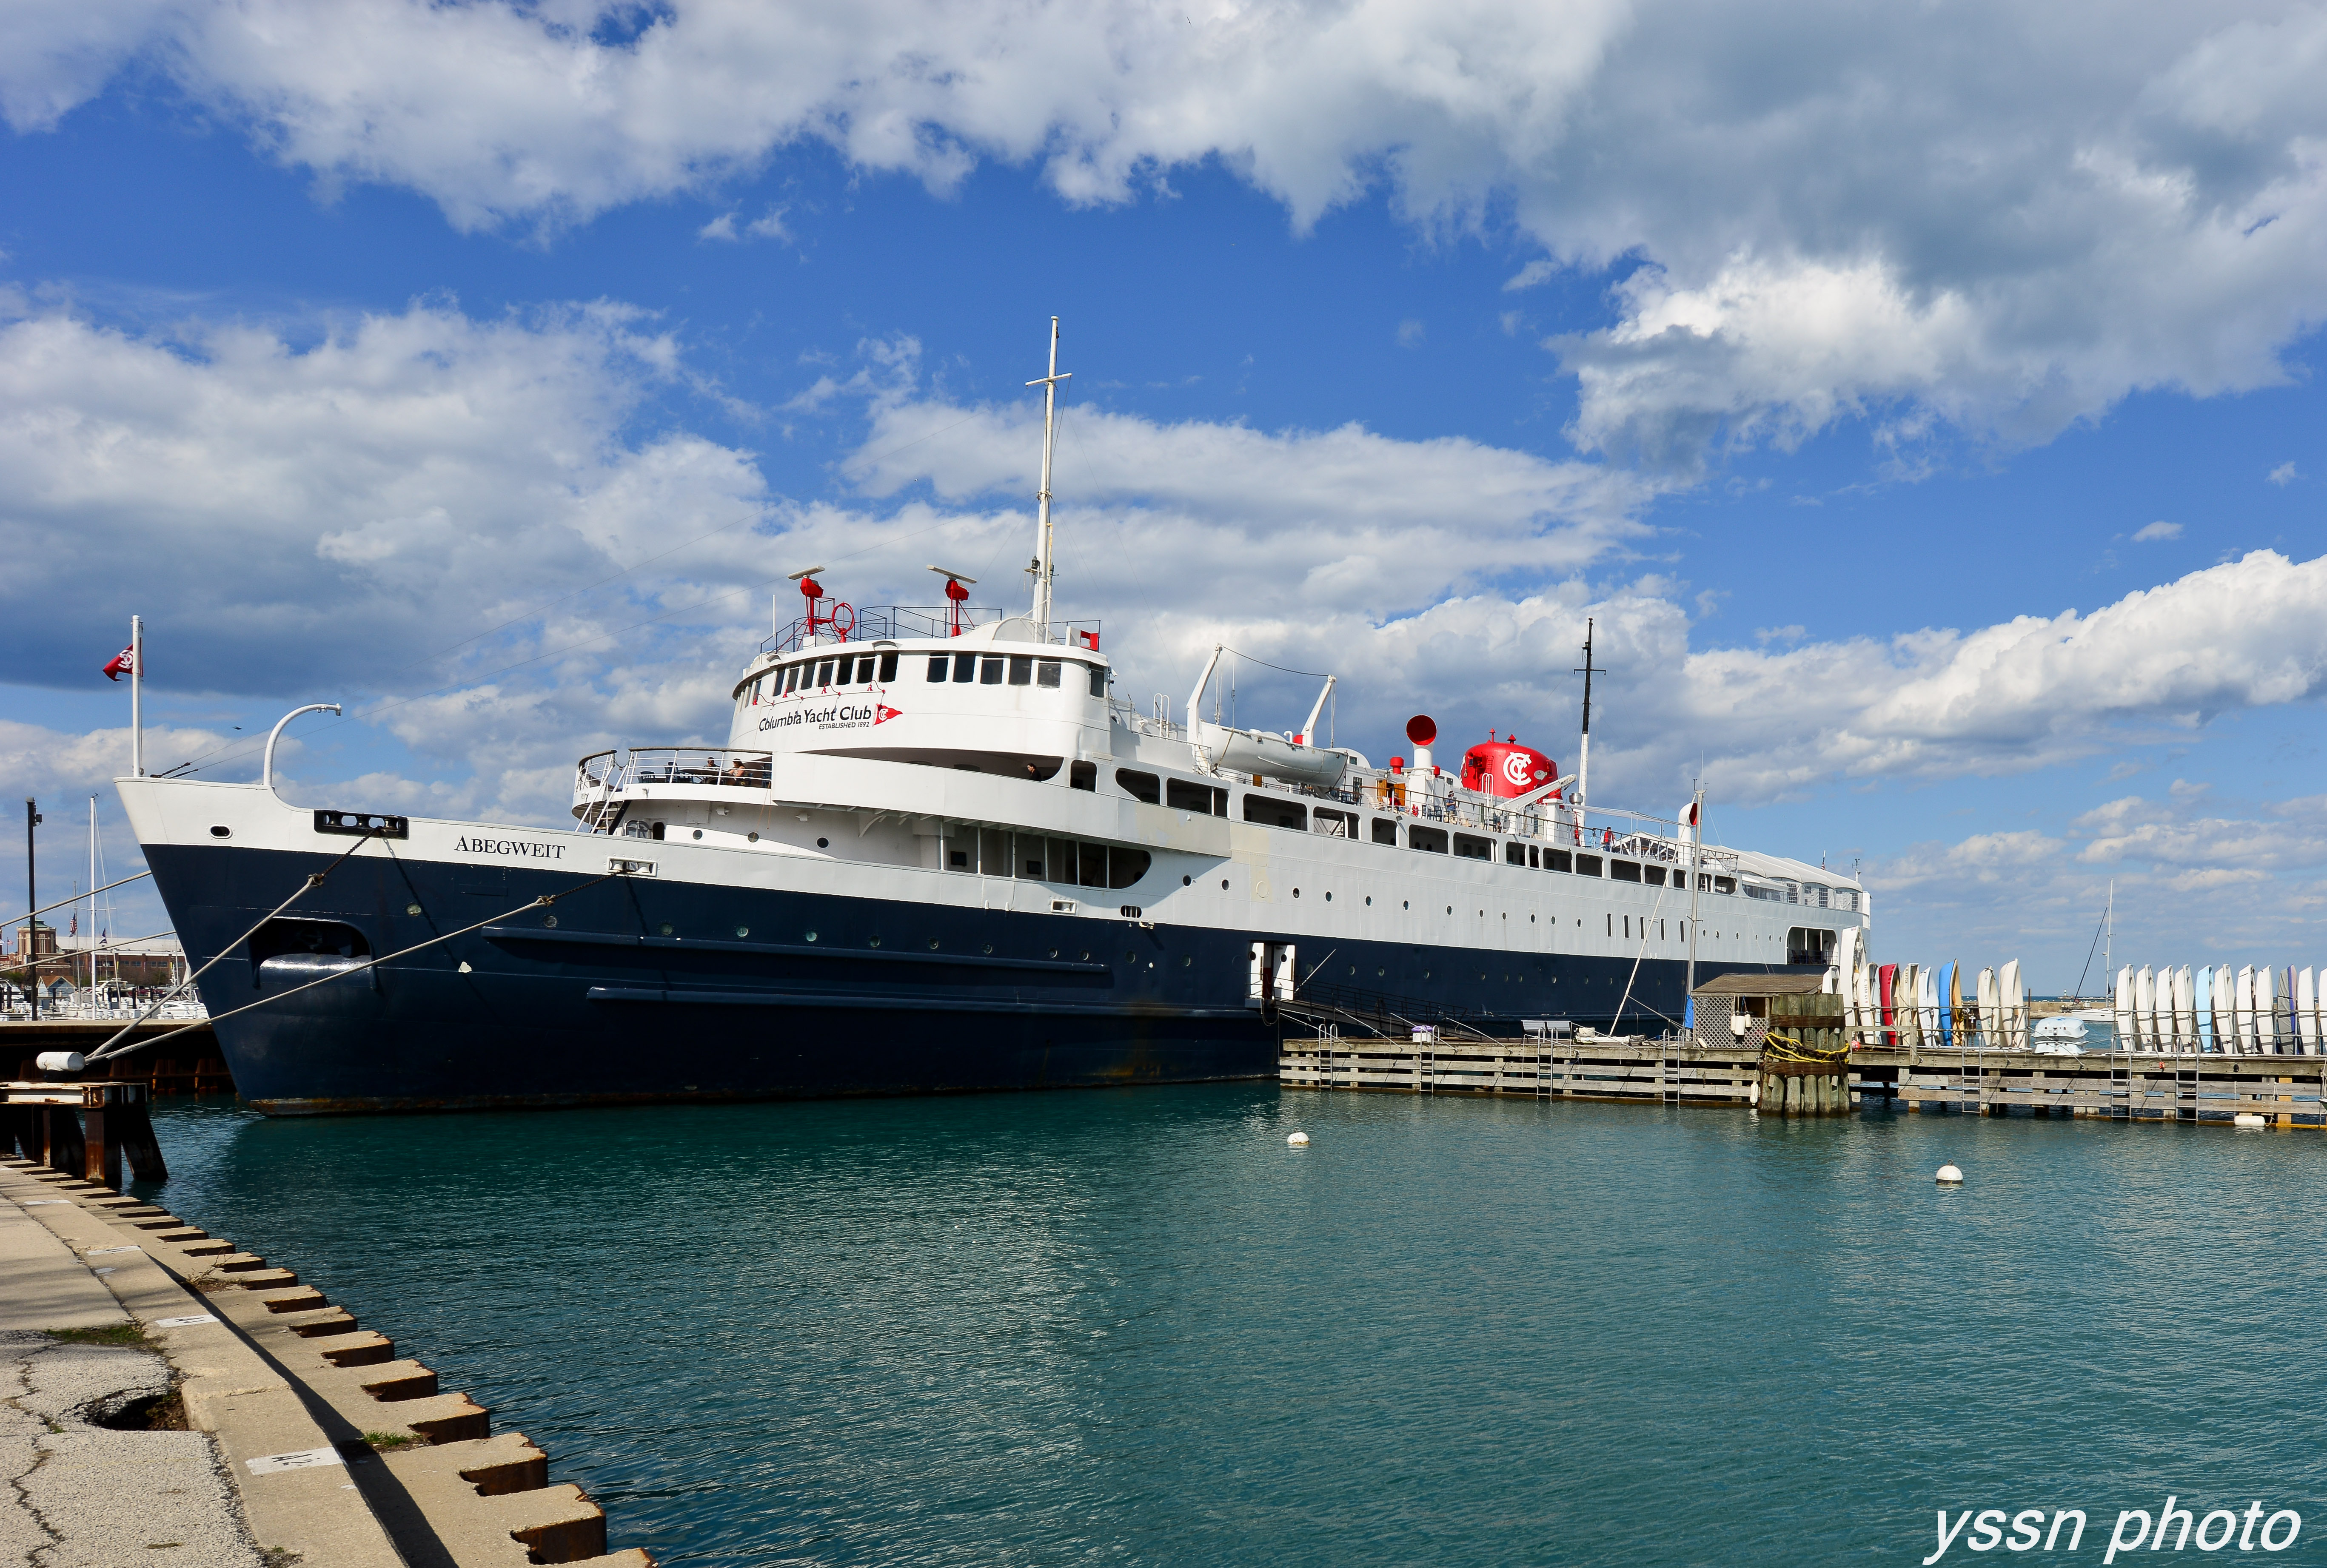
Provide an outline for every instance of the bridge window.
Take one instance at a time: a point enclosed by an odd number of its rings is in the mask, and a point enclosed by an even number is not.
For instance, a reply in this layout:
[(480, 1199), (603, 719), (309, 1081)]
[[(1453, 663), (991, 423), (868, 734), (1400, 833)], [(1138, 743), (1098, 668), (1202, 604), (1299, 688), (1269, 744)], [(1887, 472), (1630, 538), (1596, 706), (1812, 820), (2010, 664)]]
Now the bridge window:
[(782, 691), (787, 694), (796, 691), (804, 667), (797, 664), (787, 667), (783, 674)]
[(979, 685), (997, 685), (1003, 682), (1005, 660), (1002, 656), (989, 656), (983, 659), (979, 676)]
[(1060, 688), (1061, 682), (1062, 661), (1055, 659), (1040, 660), (1037, 667), (1036, 683), (1039, 687)]
[(1009, 662), (1008, 683), (1013, 686), (1027, 686), (1032, 682), (1033, 660), (1032, 656), (1011, 656)]
[(1119, 768), (1115, 774), (1119, 787), (1134, 798), (1152, 805), (1162, 803), (1161, 781), (1155, 774)]
[(1600, 856), (1578, 854), (1574, 856), (1575, 874), (1596, 877), (1603, 875), (1603, 863)]
[(879, 662), (878, 679), (884, 684), (893, 682), (897, 677), (900, 656), (892, 651), (881, 655)]
[(1373, 818), (1370, 827), (1371, 842), (1377, 845), (1393, 846), (1397, 844), (1397, 824), (1394, 820), (1387, 818)]
[(972, 654), (957, 654), (953, 659), (953, 680), (957, 683), (972, 683), (976, 678), (977, 658)]
[(835, 660), (826, 659), (818, 664), (815, 679), (815, 684), (819, 687), (828, 687), (834, 684), (834, 675)]
[(1106, 695), (1107, 673), (1102, 667), (1089, 666), (1089, 689), (1090, 696), (1103, 698)]
[(942, 683), (947, 680), (950, 658), (948, 655), (936, 655), (930, 658), (927, 680), (931, 683)]

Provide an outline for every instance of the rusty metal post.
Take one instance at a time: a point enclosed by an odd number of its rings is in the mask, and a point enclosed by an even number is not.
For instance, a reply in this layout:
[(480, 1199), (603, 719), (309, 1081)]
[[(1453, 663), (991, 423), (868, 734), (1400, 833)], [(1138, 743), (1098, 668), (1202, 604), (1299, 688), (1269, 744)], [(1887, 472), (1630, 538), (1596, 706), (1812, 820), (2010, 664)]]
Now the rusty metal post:
[(118, 1142), (118, 1115), (102, 1101), (83, 1110), (83, 1152), (82, 1174), (84, 1179), (119, 1190), (122, 1185), (122, 1153)]

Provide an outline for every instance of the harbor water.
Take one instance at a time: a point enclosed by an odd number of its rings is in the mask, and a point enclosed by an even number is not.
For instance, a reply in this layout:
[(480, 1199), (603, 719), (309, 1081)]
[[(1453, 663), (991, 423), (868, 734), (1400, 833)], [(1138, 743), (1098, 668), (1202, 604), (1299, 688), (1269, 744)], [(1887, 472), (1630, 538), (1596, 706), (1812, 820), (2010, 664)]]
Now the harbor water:
[[(2091, 1519), (2076, 1559), (2098, 1561), (2120, 1509), (2293, 1507), (2306, 1522), (2285, 1562), (2327, 1562), (2327, 1458), (2314, 1430), (2326, 1395), (2318, 1134), (1927, 1115), (1784, 1122), (1733, 1111), (1308, 1093), (1229, 1087), (553, 1113), (268, 1121), (216, 1100), (157, 1105), (173, 1210), (297, 1272), (537, 1442), (610, 1512), (613, 1546), (648, 1545), (665, 1564), (1919, 1563), (1934, 1551), (1936, 1509), (2083, 1509)], [(1949, 1160), (1968, 1176), (1959, 1190), (1931, 1181)]]

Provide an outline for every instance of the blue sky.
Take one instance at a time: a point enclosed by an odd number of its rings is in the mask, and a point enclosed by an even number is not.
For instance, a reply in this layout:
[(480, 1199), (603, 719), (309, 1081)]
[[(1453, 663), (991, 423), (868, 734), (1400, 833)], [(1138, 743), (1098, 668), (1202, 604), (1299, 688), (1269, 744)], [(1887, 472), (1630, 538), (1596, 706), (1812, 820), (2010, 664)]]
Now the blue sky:
[[(1703, 759), (1718, 834), (1739, 845), (1865, 867), (1883, 958), (2028, 962), (2040, 987), (2073, 981), (2105, 887), (2117, 883), (2121, 954), (2145, 962), (2327, 961), (2309, 935), (2327, 843), (2316, 735), (2327, 643), (2318, 325), (2327, 308), (2318, 6), (1863, 13), (1837, 5), (1296, 6), (798, 7), (362, 5), (125, 5), (18, 14), (0, 78), (1, 767), (47, 808), (44, 890), (81, 860), (80, 803), (99, 792), (117, 863), (135, 859), (105, 783), (125, 761), (126, 694), (97, 674), (135, 611), (150, 623), (154, 759), (253, 773), (248, 741), (295, 703), (344, 698), (362, 719), (301, 723), (286, 795), (494, 820), (558, 820), (572, 759), (605, 745), (716, 735), (728, 680), (772, 614), (765, 582), (817, 561), (858, 602), (928, 602), (930, 559), (981, 575), (980, 602), (1022, 598), (1037, 442), (1028, 390), (1054, 313), (1074, 376), (1060, 450), (1063, 606), (1104, 619), (1129, 693), (1182, 695), (1211, 639), (1344, 678), (1338, 736), (1382, 757), (1417, 709), (1458, 738), (1496, 724), (1571, 758), (1582, 621), (1602, 626), (1595, 796), (1669, 810)], [(1251, 666), (1238, 677), (1246, 717), (1296, 724), (1309, 691)], [(0, 834), (0, 887), (22, 887), (21, 851)]]

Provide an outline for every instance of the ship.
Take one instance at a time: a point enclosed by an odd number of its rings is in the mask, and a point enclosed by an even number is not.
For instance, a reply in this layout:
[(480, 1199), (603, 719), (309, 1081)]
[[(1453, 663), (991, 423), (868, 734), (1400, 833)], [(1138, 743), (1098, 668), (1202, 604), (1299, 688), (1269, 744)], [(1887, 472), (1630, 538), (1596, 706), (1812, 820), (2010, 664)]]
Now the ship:
[(1055, 617), (1051, 473), (1059, 370), (1052, 320), (1037, 527), (1026, 608), (973, 607), (974, 580), (939, 566), (943, 603), (856, 610), (806, 567), (734, 677), (726, 743), (621, 747), (579, 759), (564, 827), (422, 817), (337, 798), (293, 805), (275, 787), (272, 736), (257, 783), (132, 773), (116, 781), (242, 1097), (268, 1115), (927, 1093), (1182, 1083), (1272, 1076), (1283, 1032), (1304, 1003), (1434, 1027), (1677, 1034), (1692, 981), (1738, 971), (1825, 973), (1843, 932), (1872, 924), (1865, 889), (1809, 863), (1701, 842), (1701, 794), (1668, 817), (1599, 806), (1588, 798), (1589, 686), (1578, 771), (1497, 730), (1442, 766), (1430, 717), (1407, 721), (1408, 751), (1381, 764), (1318, 734), (1332, 679), (1301, 728), (1266, 732), (1203, 705), (1227, 649), (1215, 646), (1179, 713), (1126, 701), (1099, 622)]

